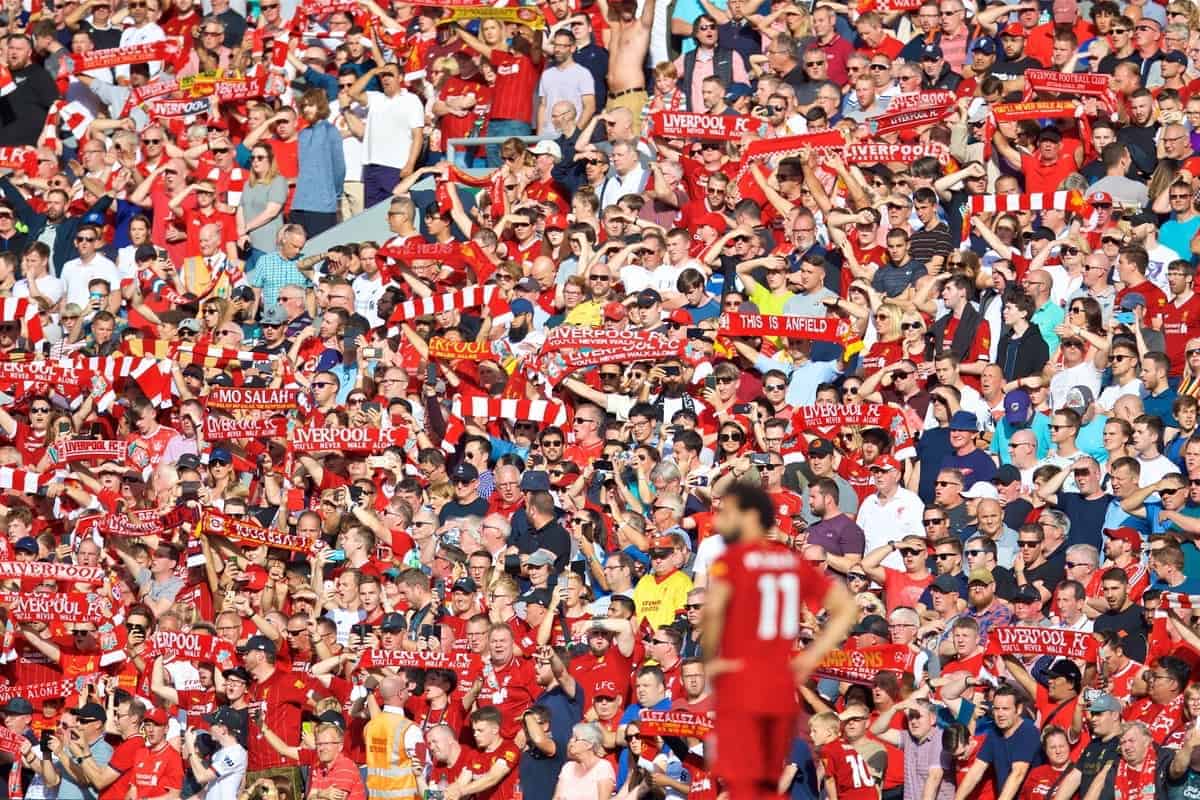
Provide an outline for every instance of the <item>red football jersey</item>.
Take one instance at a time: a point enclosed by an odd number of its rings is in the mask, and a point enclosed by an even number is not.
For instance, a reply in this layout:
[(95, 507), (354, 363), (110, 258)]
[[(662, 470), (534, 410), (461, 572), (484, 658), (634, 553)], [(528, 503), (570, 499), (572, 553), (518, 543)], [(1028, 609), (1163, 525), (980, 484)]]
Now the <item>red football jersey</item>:
[(520, 757), (520, 752), (513, 742), (505, 740), (494, 751), (473, 751), (473, 757), (466, 763), (473, 776), (481, 776), (488, 773), (496, 762), (502, 760), (508, 763), (510, 770), (506, 777), (495, 787), (478, 795), (479, 800), (511, 800), (514, 796), (519, 780), (518, 764)]
[(742, 661), (742, 669), (717, 676), (715, 683), (718, 704), (734, 703), (740, 711), (755, 713), (786, 713), (794, 701), (794, 680), (789, 665), (800, 627), (802, 601), (813, 613), (820, 609), (831, 584), (829, 578), (809, 565), (799, 554), (776, 542), (733, 543), (710, 568), (710, 579), (730, 584), (731, 591), (719, 652), (721, 658)]
[(839, 739), (819, 748), (819, 757), (827, 779), (832, 777), (836, 786), (838, 800), (876, 800), (879, 795), (873, 778), (865, 761), (857, 750), (847, 746)]

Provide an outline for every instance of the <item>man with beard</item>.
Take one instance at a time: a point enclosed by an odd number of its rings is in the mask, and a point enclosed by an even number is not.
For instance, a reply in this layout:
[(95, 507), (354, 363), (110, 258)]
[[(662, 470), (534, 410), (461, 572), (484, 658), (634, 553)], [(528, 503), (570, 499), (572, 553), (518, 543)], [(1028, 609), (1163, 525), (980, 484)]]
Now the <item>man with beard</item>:
[(576, 105), (579, 127), (585, 126), (595, 112), (596, 106), (594, 81), (590, 72), (574, 61), (573, 55), (576, 44), (576, 39), (570, 28), (561, 28), (552, 35), (551, 52), (553, 64), (542, 73), (537, 92), (538, 98), (535, 117), (539, 134), (543, 136), (551, 136), (554, 130), (551, 117), (551, 110), (558, 101), (569, 101)]
[(50, 245), (55, 274), (61, 275), (66, 262), (79, 256), (75, 243), (76, 236), (85, 218), (95, 215), (103, 216), (111, 205), (116, 186), (102, 196), (82, 216), (67, 216), (71, 200), (66, 191), (54, 188), (43, 195), (44, 213), (37, 213), (16, 186), (24, 185), (27, 179), (4, 177), (0, 180), (0, 191), (12, 206), (19, 222), (26, 226), (29, 241), (47, 241), (47, 231), (53, 231), (53, 241)]
[[(714, 682), (717, 727), (714, 732), (716, 773), (725, 779), (733, 797), (773, 796), (780, 763), (784, 763), (795, 723), (796, 705), (785, 700), (794, 697), (795, 682), (806, 678), (825, 655), (844, 640), (856, 616), (856, 608), (846, 587), (823, 576), (793, 551), (767, 538), (776, 525), (774, 503), (761, 488), (736, 483), (724, 493), (715, 527), (729, 547), (710, 568), (702, 627), (707, 673)], [(798, 634), (801, 602), (813, 610), (823, 606), (830, 615), (820, 633), (795, 660), (792, 649)]]

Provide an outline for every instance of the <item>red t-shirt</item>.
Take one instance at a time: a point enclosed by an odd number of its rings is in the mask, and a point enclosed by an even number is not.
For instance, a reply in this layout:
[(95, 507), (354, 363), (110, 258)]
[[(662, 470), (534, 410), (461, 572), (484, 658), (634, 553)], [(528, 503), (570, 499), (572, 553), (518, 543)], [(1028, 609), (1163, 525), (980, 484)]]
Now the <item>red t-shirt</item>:
[[(277, 670), (262, 683), (254, 683), (248, 690), (248, 701), (251, 705), (258, 704), (261, 708), (268, 728), (275, 733), (289, 745), (298, 746), (300, 742), (302, 711), (307, 703), (308, 693), (313, 690), (305, 676)], [(279, 755), (267, 742), (257, 724), (251, 719), (249, 729), (248, 768), (252, 771), (273, 767), (292, 765), (291, 761)]]
[(819, 758), (824, 769), (826, 777), (834, 780), (839, 800), (876, 800), (878, 793), (872, 775), (860, 753), (839, 739), (829, 743), (818, 749)]
[(1118, 291), (1114, 300), (1114, 307), (1119, 308), (1122, 301), (1127, 294), (1134, 293), (1142, 295), (1147, 304), (1144, 318), (1146, 325), (1156, 315), (1164, 310), (1169, 303), (1164, 293), (1149, 280), (1144, 280), (1137, 285), (1126, 287)]
[(125, 740), (116, 746), (110, 759), (109, 766), (120, 775), (113, 783), (99, 793), (99, 800), (123, 800), (129, 786), (134, 778), (133, 768), (143, 759), (146, 752), (144, 739), (139, 735)]
[(903, 345), (901, 339), (889, 342), (876, 341), (869, 349), (862, 361), (864, 373), (869, 374), (879, 371), (886, 366), (897, 362), (904, 358)]
[(509, 772), (502, 781), (490, 790), (476, 795), (479, 800), (510, 800), (514, 797), (519, 778), (517, 766), (520, 758), (520, 751), (511, 740), (506, 739), (493, 751), (473, 751), (472, 758), (468, 760), (467, 766), (473, 775), (480, 776), (487, 774), (496, 762), (502, 760), (509, 765)]
[[(439, 118), (438, 123), (442, 136), (443, 144), (450, 139), (469, 137), (476, 121), (476, 115), (469, 111), (461, 117), (451, 113), (445, 114)], [(479, 84), (474, 81), (467, 81), (457, 76), (450, 76), (439, 90), (439, 98), (443, 101), (461, 98), (474, 94), (479, 99)]]
[(133, 781), (136, 787), (137, 796), (149, 798), (158, 797), (173, 789), (182, 790), (184, 774), (181, 754), (164, 741), (155, 751), (144, 747), (140, 751), (133, 773)]
[(885, 606), (890, 611), (900, 606), (916, 607), (918, 601), (923, 592), (933, 581), (933, 574), (927, 574), (924, 578), (914, 579), (903, 571), (885, 567), (884, 596)]
[(1139, 699), (1125, 709), (1123, 717), (1126, 721), (1142, 721), (1147, 725), (1156, 744), (1162, 744), (1171, 733), (1182, 724), (1183, 698), (1182, 694), (1167, 704), (1156, 703), (1147, 696)]
[(507, 739), (513, 738), (521, 728), (520, 715), (533, 705), (534, 699), (542, 692), (536, 681), (536, 672), (531, 660), (514, 657), (507, 665), (498, 669), (485, 668), (483, 675), (483, 689), (478, 699), (479, 707), (495, 706), (503, 716), (501, 735)]
[(1160, 308), (1159, 314), (1163, 320), (1162, 331), (1165, 344), (1164, 349), (1170, 360), (1169, 375), (1177, 377), (1182, 375), (1186, 357), (1185, 352), (1187, 341), (1200, 331), (1200, 295), (1193, 294), (1181, 307), (1169, 302)]
[(493, 49), (490, 58), (496, 73), (490, 119), (505, 120), (530, 121), (533, 111), (532, 99), (542, 70), (526, 55)]
[(1044, 164), (1037, 155), (1021, 154), (1021, 165), (1025, 178), (1027, 192), (1054, 192), (1066, 177), (1076, 171), (1077, 167), (1072, 159), (1067, 157), (1064, 155), (1051, 164)]
[(452, 765), (445, 765), (434, 761), (428, 781), (429, 786), (443, 788), (455, 782), (459, 775), (468, 768), (471, 761), (479, 758), (478, 753), (470, 747), (462, 746), (459, 757)]
[(1044, 764), (1030, 770), (1023, 785), (1020, 796), (1020, 800), (1045, 800), (1051, 796), (1051, 790), (1058, 784), (1065, 772), (1065, 769), (1057, 769), (1048, 764)]
[(792, 660), (792, 649), (798, 635), (801, 602), (815, 613), (820, 609), (831, 584), (830, 578), (815, 569), (798, 554), (777, 543), (763, 541), (733, 544), (710, 568), (710, 579), (727, 583), (732, 589), (719, 650), (723, 658), (742, 662), (742, 668), (718, 676), (715, 681), (716, 694), (722, 706), (731, 704), (742, 712), (759, 713), (788, 713), (794, 706), (794, 679), (790, 670), (783, 667)]

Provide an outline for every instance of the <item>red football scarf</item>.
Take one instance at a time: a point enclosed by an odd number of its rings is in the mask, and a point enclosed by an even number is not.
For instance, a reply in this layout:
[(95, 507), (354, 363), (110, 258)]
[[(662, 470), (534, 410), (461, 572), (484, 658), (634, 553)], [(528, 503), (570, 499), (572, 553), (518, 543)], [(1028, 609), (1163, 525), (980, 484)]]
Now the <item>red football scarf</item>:
[(896, 112), (890, 112), (867, 119), (871, 130), (874, 135), (879, 136), (898, 132), (914, 130), (919, 127), (940, 122), (952, 107), (919, 108)]
[(567, 419), (566, 407), (558, 403), (544, 400), (527, 400), (472, 395), (454, 397), (452, 413), (459, 418), (476, 417), (488, 420), (501, 419), (531, 421), (543, 424), (563, 425)]
[(298, 389), (215, 387), (205, 399), (206, 405), (211, 408), (226, 410), (254, 410), (283, 411), (296, 409), (300, 393)]
[(707, 140), (736, 141), (753, 132), (762, 124), (761, 120), (747, 116), (702, 113), (678, 111), (660, 111), (652, 115), (654, 135), (662, 137)]
[(29, 175), (37, 174), (37, 152), (35, 147), (0, 147), (0, 168), (11, 169)]
[(47, 452), (52, 463), (71, 463), (79, 461), (98, 460), (123, 460), (128, 445), (123, 440), (105, 440), (71, 439), (66, 441), (56, 442), (48, 447)]
[(429, 358), (447, 360), (465, 359), (470, 360), (489, 360), (496, 357), (487, 342), (469, 342), (455, 341), (439, 336), (431, 339), (428, 344), (429, 352)]
[(321, 427), (299, 427), (293, 429), (289, 437), (289, 444), (296, 452), (343, 451), (356, 451), (379, 452), (388, 447), (402, 445), (407, 439), (407, 430), (403, 428), (382, 429), (378, 428), (344, 427), (335, 428)]
[(37, 494), (41, 488), (55, 478), (54, 472), (37, 473), (10, 467), (0, 467), (0, 489), (8, 489), (29, 494)]
[(887, 107), (888, 113), (892, 113), (927, 108), (945, 108), (955, 105), (957, 99), (954, 93), (947, 90), (927, 90), (900, 94), (894, 97)]
[(105, 571), (99, 567), (87, 567), (71, 564), (34, 561), (30, 562), (0, 562), (0, 580), (19, 579), (49, 579), (82, 583), (101, 584), (105, 578)]
[(980, 213), (993, 213), (1026, 210), (1039, 211), (1049, 209), (1059, 210), (1074, 214), (1086, 219), (1092, 210), (1079, 190), (1064, 191), (1017, 194), (1001, 194), (977, 195), (970, 197), (970, 205), (964, 210), (962, 230), (964, 242), (969, 235), (971, 214)]
[(1097, 97), (1108, 112), (1115, 112), (1118, 107), (1118, 99), (1109, 86), (1110, 75), (1095, 73), (1064, 73), (1052, 70), (1040, 69), (1029, 69), (1024, 72), (1025, 88), (1024, 100), (1028, 102), (1033, 101), (1038, 93), (1053, 93), (1070, 95), (1080, 97)]
[(161, 536), (165, 530), (155, 508), (134, 511), (134, 519), (124, 513), (115, 513), (84, 516), (77, 522), (76, 536), (99, 534), (102, 539), (111, 536), (124, 537)]
[(643, 709), (638, 720), (640, 734), (649, 736), (705, 738), (712, 730), (714, 726), (707, 718), (688, 711), (681, 710), (671, 711), (654, 711)]
[(1026, 626), (994, 626), (989, 637), (988, 653), (1009, 654), (1022, 657), (1048, 655), (1079, 659), (1095, 660), (1098, 650), (1097, 642), (1091, 633), (1077, 631)]
[(228, 517), (212, 509), (206, 509), (201, 519), (200, 532), (209, 535), (219, 536), (243, 543), (262, 544), (295, 552), (307, 553), (311, 551), (311, 544), (308, 540), (272, 529), (266, 529), (256, 524)]
[(79, 592), (69, 592), (52, 594), (35, 592), (0, 592), (0, 605), (7, 606), (10, 620), (19, 623), (42, 621), (51, 621), (70, 623), (100, 623), (111, 618), (111, 606), (106, 603), (97, 603), (95, 595)]
[(826, 656), (814, 671), (814, 676), (863, 685), (871, 685), (881, 671), (891, 671), (903, 674), (912, 671), (916, 656), (907, 646), (887, 644), (862, 648), (845, 648), (833, 651)]
[(410, 300), (398, 306), (388, 321), (389, 326), (387, 337), (400, 336), (401, 330), (399, 326), (401, 322), (444, 311), (469, 309), (491, 304), (497, 295), (497, 287), (493, 285), (476, 285), (430, 297)]
[(181, 53), (181, 45), (173, 39), (93, 51), (86, 54), (72, 54), (76, 74), (96, 69), (155, 61), (170, 61)]
[(584, 328), (559, 326), (552, 329), (547, 335), (541, 349), (543, 353), (556, 351), (566, 348), (591, 348), (620, 349), (629, 354), (628, 360), (638, 360), (637, 354), (666, 348), (675, 350), (677, 355), (683, 352), (684, 342), (672, 342), (660, 333), (648, 331)]
[(222, 441), (234, 439), (261, 439), (287, 436), (287, 419), (280, 416), (249, 419), (236, 419), (229, 417), (210, 414), (205, 416), (204, 437), (206, 441)]
[(400, 668), (432, 669), (436, 668), (456, 670), (469, 666), (471, 659), (470, 653), (460, 652), (450, 655), (434, 652), (427, 652), (392, 650), (373, 648), (364, 652), (359, 666), (366, 669), (387, 667)]
[(456, 265), (463, 263), (463, 243), (456, 242), (448, 243), (431, 243), (414, 239), (397, 246), (381, 247), (376, 254), (376, 259), (380, 266), (384, 266), (383, 258), (410, 264), (415, 260), (429, 260)]
[(731, 312), (720, 316), (719, 331), (721, 335), (738, 337), (779, 336), (787, 338), (809, 339), (815, 341), (838, 342), (843, 338), (849, 326), (845, 321), (831, 317), (814, 317), (750, 314)]
[(217, 664), (226, 664), (233, 665), (235, 661), (235, 647), (232, 643), (208, 634), (175, 632), (163, 632), (159, 631), (147, 640), (145, 658), (154, 658), (165, 655), (172, 656), (179, 659)]
[(875, 164), (898, 163), (910, 164), (921, 158), (928, 157), (936, 158), (943, 166), (950, 162), (949, 148), (942, 144), (933, 142), (908, 144), (904, 143), (864, 142), (846, 146), (842, 159), (848, 164)]
[(161, 99), (148, 102), (145, 106), (146, 113), (153, 119), (173, 118), (183, 118), (211, 114), (211, 99), (207, 97), (200, 98), (177, 100)]

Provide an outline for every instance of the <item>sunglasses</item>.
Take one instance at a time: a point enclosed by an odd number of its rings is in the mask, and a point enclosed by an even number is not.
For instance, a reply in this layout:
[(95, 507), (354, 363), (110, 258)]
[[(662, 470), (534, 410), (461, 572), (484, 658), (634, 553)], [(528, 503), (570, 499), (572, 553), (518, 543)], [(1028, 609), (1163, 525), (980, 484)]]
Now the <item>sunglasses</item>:
[(902, 556), (907, 557), (914, 557), (922, 554), (922, 550), (914, 548), (898, 548), (898, 550)]
[(717, 439), (722, 442), (740, 442), (744, 441), (744, 435), (734, 433), (732, 434), (720, 434)]

